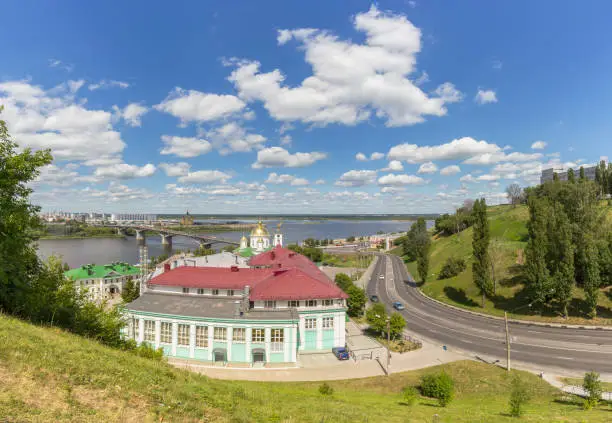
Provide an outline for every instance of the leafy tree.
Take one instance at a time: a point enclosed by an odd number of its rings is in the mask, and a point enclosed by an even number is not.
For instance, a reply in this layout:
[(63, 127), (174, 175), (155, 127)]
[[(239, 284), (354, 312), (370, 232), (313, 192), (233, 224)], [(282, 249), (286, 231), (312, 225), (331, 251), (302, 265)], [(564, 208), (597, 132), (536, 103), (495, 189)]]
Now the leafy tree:
[(367, 302), (365, 290), (356, 286), (352, 284), (351, 285), (346, 292), (349, 296), (347, 303), (347, 313), (352, 317), (357, 317), (363, 315), (363, 311)]
[(475, 202), (473, 210), (474, 219), (472, 249), (473, 247), (473, 261), (472, 265), (473, 277), (473, 281), (480, 291), (482, 296), (482, 306), (484, 309), (486, 296), (492, 294), (492, 280), (490, 274), (491, 270), (489, 254), (489, 224), (486, 212), (486, 203), (484, 198)]
[(581, 166), (579, 170), (579, 178), (580, 182), (582, 182), (586, 181), (585, 171), (583, 166)]
[(369, 324), (371, 329), (378, 333), (382, 333), (386, 331), (386, 325), (387, 313), (385, 307), (382, 303), (374, 303), (366, 312), (366, 319)]
[(355, 236), (350, 236), (346, 238), (346, 241), (349, 242), (355, 242), (356, 238), (355, 240)]
[(390, 336), (395, 339), (401, 336), (405, 327), (406, 327), (406, 322), (402, 315), (397, 312), (393, 312), (390, 317)]
[(454, 382), (450, 375), (443, 371), (437, 374), (428, 374), (421, 377), (421, 390), (424, 396), (438, 399), (439, 405), (444, 407), (452, 401), (454, 394)]
[(516, 376), (511, 383), (511, 391), (509, 403), (510, 409), (510, 414), (514, 417), (520, 417), (523, 413), (523, 408), (526, 403), (531, 399), (531, 394), (526, 384), (520, 377)]
[(414, 240), (416, 253), (417, 267), (417, 271), (422, 282), (426, 282), (429, 270), (429, 253), (431, 242), (424, 218), (420, 217), (415, 224)]
[(502, 240), (496, 238), (491, 241), (489, 245), (489, 253), (491, 268), (491, 278), (493, 285), (493, 295), (497, 294), (496, 293), (497, 283), (501, 272), (498, 272), (500, 266), (503, 261), (505, 254)]
[(588, 410), (592, 408), (598, 404), (602, 394), (603, 390), (601, 382), (599, 373), (593, 372), (589, 372), (584, 375), (583, 384), (584, 389), (588, 395), (585, 399), (583, 404), (584, 408)]
[(466, 263), (463, 258), (453, 257), (449, 257), (444, 264), (438, 276), (438, 279), (445, 279), (456, 276), (462, 272), (466, 269)]
[(528, 227), (529, 239), (525, 251), (526, 260), (525, 273), (532, 301), (540, 303), (545, 303), (551, 287), (551, 283), (550, 276), (546, 261), (548, 248), (547, 218), (548, 214), (548, 204), (547, 200), (533, 197), (529, 199), (529, 203), (530, 219), (527, 226)]
[(597, 258), (597, 251), (594, 242), (589, 236), (585, 241), (584, 252), (585, 256), (584, 260), (586, 265), (585, 268), (583, 286), (585, 293), (585, 299), (589, 308), (589, 317), (595, 318), (597, 313), (597, 304), (600, 284), (601, 280), (600, 281), (599, 264)]
[(574, 249), (571, 224), (568, 217), (560, 203), (555, 203), (550, 210), (552, 214), (548, 219), (549, 225), (548, 231), (549, 247), (547, 260), (548, 260), (551, 278), (551, 287), (555, 297), (561, 306), (566, 319), (568, 316), (568, 308), (573, 296), (573, 288), (575, 284)]
[(122, 299), (125, 303), (129, 303), (133, 301), (139, 297), (140, 293), (138, 284), (135, 283), (132, 277), (129, 277), (122, 291), (121, 295)]
[(316, 245), (316, 240), (312, 238), (308, 238), (303, 241), (303, 246), (306, 247), (315, 247)]
[(351, 279), (347, 274), (343, 273), (339, 273), (335, 275), (335, 282), (344, 292), (348, 292), (348, 290), (353, 284), (352, 280)]
[(568, 182), (573, 183), (575, 183), (575, 173), (573, 169), (574, 168), (570, 168), (567, 173), (567, 176)]
[(520, 203), (523, 195), (523, 191), (521, 187), (517, 184), (513, 183), (506, 188), (506, 192), (510, 200), (512, 205), (515, 206)]

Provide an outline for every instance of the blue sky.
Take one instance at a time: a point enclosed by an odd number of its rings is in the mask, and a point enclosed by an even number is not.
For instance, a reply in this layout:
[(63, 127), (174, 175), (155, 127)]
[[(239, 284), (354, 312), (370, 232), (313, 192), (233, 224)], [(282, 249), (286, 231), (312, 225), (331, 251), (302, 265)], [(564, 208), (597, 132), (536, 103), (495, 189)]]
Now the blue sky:
[(592, 164), (608, 154), (612, 124), (610, 113), (612, 54), (609, 2), (531, 1), (499, 2), (477, 1), (416, 1), (288, 2), (284, 1), (188, 2), (60, 2), (54, 5), (31, 1), (5, 1), (0, 32), (0, 104), (12, 135), (23, 146), (52, 149), (55, 159), (35, 183), (35, 199), (46, 210), (183, 212), (186, 208), (198, 213), (405, 213), (449, 211), (466, 199), (484, 195), (491, 204), (505, 202), (504, 188), (515, 181), (524, 186), (537, 183), (542, 168)]

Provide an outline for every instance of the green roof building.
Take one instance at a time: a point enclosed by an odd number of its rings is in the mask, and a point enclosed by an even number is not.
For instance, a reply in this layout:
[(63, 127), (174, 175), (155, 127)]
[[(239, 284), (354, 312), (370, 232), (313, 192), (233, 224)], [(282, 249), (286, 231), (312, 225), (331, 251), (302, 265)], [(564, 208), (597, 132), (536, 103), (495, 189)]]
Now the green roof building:
[(112, 299), (121, 293), (128, 279), (139, 280), (140, 268), (123, 262), (115, 262), (110, 264), (102, 265), (89, 264), (69, 270), (64, 273), (65, 277), (74, 281), (76, 287), (80, 290), (86, 290), (90, 299), (96, 301), (101, 301), (107, 299)]

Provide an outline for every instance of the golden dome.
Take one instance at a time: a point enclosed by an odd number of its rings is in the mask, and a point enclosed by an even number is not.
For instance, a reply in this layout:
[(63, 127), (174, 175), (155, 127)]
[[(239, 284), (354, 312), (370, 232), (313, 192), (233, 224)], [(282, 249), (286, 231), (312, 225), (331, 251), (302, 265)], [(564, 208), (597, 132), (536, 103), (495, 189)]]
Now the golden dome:
[(251, 231), (250, 236), (253, 237), (253, 236), (258, 237), (269, 237), (270, 235), (265, 225), (263, 224), (261, 220), (257, 222), (257, 226)]
[(247, 240), (246, 236), (243, 235), (241, 238), (241, 241), (248, 241), (248, 238)]

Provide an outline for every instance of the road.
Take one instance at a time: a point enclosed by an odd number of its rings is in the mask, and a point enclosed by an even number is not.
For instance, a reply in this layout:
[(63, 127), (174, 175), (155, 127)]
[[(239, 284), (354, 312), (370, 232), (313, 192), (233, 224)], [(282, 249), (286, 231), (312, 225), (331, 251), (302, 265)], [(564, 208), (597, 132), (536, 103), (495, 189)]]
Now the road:
[[(386, 306), (389, 312), (394, 311), (390, 305), (397, 300), (401, 302), (407, 307), (402, 312), (409, 330), (418, 336), (489, 359), (499, 359), (505, 366), (506, 360), (506, 351), (504, 321), (476, 315), (442, 305), (420, 294), (414, 282), (405, 283), (412, 280), (400, 258), (392, 255), (381, 256), (367, 286), (368, 296), (377, 295)], [(612, 331), (602, 330), (547, 327), (509, 322), (509, 329), (511, 336), (511, 361), (516, 361), (545, 368), (555, 367), (573, 370), (589, 371), (593, 370), (603, 373), (612, 373)]]

